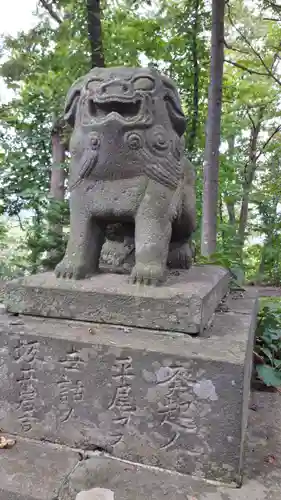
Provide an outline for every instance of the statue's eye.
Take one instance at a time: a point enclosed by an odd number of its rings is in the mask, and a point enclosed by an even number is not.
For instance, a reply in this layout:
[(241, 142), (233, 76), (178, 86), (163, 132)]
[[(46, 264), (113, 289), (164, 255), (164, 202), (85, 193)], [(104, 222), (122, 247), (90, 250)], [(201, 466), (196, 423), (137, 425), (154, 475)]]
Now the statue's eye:
[(155, 81), (148, 77), (140, 77), (134, 80), (134, 86), (135, 90), (142, 90), (151, 91), (153, 90), (155, 86)]

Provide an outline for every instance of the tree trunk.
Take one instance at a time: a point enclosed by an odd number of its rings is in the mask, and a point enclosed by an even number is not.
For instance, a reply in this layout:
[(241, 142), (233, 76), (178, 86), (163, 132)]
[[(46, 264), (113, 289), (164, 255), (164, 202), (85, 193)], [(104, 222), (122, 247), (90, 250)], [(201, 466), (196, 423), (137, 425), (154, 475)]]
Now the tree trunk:
[(55, 126), (53, 129), (51, 138), (52, 144), (52, 165), (50, 187), (50, 197), (59, 202), (64, 201), (65, 191), (65, 173), (64, 169), (65, 157), (65, 145), (62, 139), (61, 134), (61, 130), (59, 126)]
[(248, 219), (249, 204), (250, 194), (257, 166), (257, 145), (258, 137), (260, 132), (262, 120), (262, 115), (263, 111), (260, 109), (256, 126), (253, 121), (251, 133), (249, 151), (249, 162), (246, 168), (245, 175), (245, 179), (243, 185), (243, 193), (241, 206), (239, 220), (239, 225), (238, 234), (239, 244), (242, 252), (243, 247), (245, 242), (246, 230)]
[(191, 124), (191, 128), (188, 140), (188, 152), (192, 155), (194, 148), (196, 137), (198, 125), (199, 113), (199, 73), (200, 71), (198, 59), (198, 51), (197, 42), (198, 38), (199, 16), (199, 10), (200, 0), (194, 0), (194, 5), (192, 33), (192, 48), (193, 70), (193, 111)]
[(54, 200), (59, 201), (64, 201), (64, 190), (65, 174), (63, 166), (65, 161), (65, 146), (61, 138), (59, 131), (55, 131), (52, 135), (52, 151), (53, 161), (51, 174), (50, 191), (50, 195)]
[(44, 265), (48, 268), (53, 269), (60, 259), (61, 257), (63, 242), (63, 204), (65, 196), (65, 171), (64, 167), (66, 148), (63, 135), (62, 125), (58, 119), (54, 124), (51, 132), (52, 152), (52, 163), (50, 185), (50, 203), (48, 217), (49, 226), (48, 237), (48, 241), (50, 245), (48, 255)]
[(258, 275), (258, 282), (263, 282), (265, 273), (266, 259), (267, 249), (270, 244), (271, 243), (267, 240), (266, 239), (262, 248), (261, 254), (261, 258), (259, 266)]
[(209, 256), (216, 251), (217, 225), (218, 191), (219, 163), (219, 154), (221, 123), (222, 91), (223, 66), (224, 58), (224, 24), (225, 0), (212, 0), (212, 25), (211, 48), (211, 57), (210, 80), (208, 102), (208, 116), (206, 130), (205, 159), (204, 164), (203, 201), (202, 231), (201, 242), (201, 252), (203, 256)]
[[(227, 209), (228, 215), (228, 222), (236, 232), (235, 224), (236, 226), (235, 205), (235, 204), (233, 196), (229, 192), (225, 192), (227, 193), (224, 193), (224, 201)], [(228, 138), (228, 157), (231, 162), (233, 161), (234, 154), (235, 150), (235, 136), (232, 136)]]
[[(272, 280), (273, 276), (272, 272), (275, 265), (278, 269), (278, 265), (276, 261), (276, 256), (279, 252), (273, 253), (267, 251), (277, 247), (274, 243), (275, 236), (278, 232), (276, 224), (276, 221), (278, 221), (278, 205), (280, 202), (280, 196), (278, 195), (273, 197), (272, 204), (267, 206), (263, 204), (260, 204), (259, 209), (260, 214), (262, 218), (263, 224), (267, 230), (265, 230), (266, 236), (261, 253), (261, 257), (258, 272), (258, 276), (259, 282), (263, 281), (266, 275), (269, 280)], [(275, 175), (278, 175), (277, 171)]]
[(100, 0), (87, 0), (86, 6), (87, 8), (87, 14), (88, 36), (89, 40), (91, 49), (91, 67), (104, 67), (104, 60), (102, 38), (101, 17)]
[(235, 206), (233, 202), (231, 201), (225, 201), (228, 213), (229, 224), (234, 227), (235, 227), (236, 222), (235, 213)]
[(246, 230), (248, 219), (249, 206), (249, 202), (250, 190), (251, 186), (247, 184), (246, 183), (243, 187), (243, 194), (240, 212), (238, 234), (239, 244), (241, 252), (244, 246), (245, 240)]
[[(223, 200), (221, 195), (220, 194), (219, 201), (219, 217), (221, 225), (223, 225)], [(222, 227), (221, 232), (222, 246), (223, 250), (225, 249), (226, 237), (224, 229)]]

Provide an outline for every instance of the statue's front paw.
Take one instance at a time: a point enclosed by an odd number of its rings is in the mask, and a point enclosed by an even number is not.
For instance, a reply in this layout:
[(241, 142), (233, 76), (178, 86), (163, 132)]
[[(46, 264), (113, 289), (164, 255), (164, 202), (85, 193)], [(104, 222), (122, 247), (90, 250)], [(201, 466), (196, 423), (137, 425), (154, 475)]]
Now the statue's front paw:
[(166, 274), (166, 268), (164, 267), (153, 264), (136, 264), (133, 269), (130, 278), (130, 283), (137, 283), (147, 285), (152, 285), (156, 286), (160, 284), (165, 280)]
[(66, 257), (56, 266), (55, 270), (55, 274), (57, 278), (72, 279), (77, 280), (84, 279), (87, 275), (87, 270), (85, 265), (78, 265), (73, 263)]

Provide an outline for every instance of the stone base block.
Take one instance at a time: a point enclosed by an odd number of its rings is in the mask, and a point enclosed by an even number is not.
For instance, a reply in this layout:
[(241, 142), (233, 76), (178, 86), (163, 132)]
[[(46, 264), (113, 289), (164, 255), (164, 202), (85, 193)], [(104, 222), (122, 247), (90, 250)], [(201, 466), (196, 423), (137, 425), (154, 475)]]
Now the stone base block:
[(185, 271), (180, 271), (170, 275), (165, 285), (156, 288), (140, 286), (129, 284), (127, 276), (115, 274), (103, 274), (95, 275), (90, 279), (78, 281), (58, 279), (51, 273), (32, 276), (11, 281), (6, 287), (5, 302), (8, 311), (29, 315), (71, 319), (110, 324), (131, 326), (162, 330), (169, 330), (194, 334), (201, 333), (213, 314), (221, 299), (228, 292), (229, 274), (224, 269), (214, 266), (198, 266)]
[(101, 449), (123, 459), (223, 481), (240, 481), (245, 431), (247, 420), (253, 345), (256, 314), (256, 298), (248, 296), (237, 300), (229, 299), (229, 312), (216, 313), (212, 326), (200, 338), (171, 332), (159, 332), (143, 329), (59, 320), (5, 315), (0, 315), (0, 373), (0, 427), (6, 431), (27, 437), (55, 442), (89, 450)]

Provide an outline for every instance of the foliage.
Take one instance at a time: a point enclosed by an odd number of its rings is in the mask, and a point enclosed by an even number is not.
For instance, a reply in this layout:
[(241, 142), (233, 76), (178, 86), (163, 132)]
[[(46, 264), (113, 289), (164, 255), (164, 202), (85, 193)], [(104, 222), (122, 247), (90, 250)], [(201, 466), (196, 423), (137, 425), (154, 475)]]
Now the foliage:
[[(275, 267), (274, 276), (272, 272), (272, 258), (268, 249), (272, 248), (277, 261), (280, 247), (277, 243), (278, 225), (278, 185), (280, 181), (278, 156), (280, 147), (279, 130), (279, 84), (276, 77), (276, 62), (279, 56), (277, 39), (280, 33), (280, 23), (276, 21), (269, 21), (270, 15), (264, 11), (260, 2), (247, 3), (239, 1), (227, 3), (226, 30), (226, 45), (224, 83), (223, 128), (222, 136), (225, 142), (224, 150), (221, 155), (220, 174), (220, 237), (218, 251), (222, 252), (227, 248), (233, 248), (234, 258), (239, 257), (241, 265), (245, 270), (247, 277), (256, 281), (280, 282), (280, 265)], [(248, 243), (253, 238), (259, 238), (259, 252), (255, 251), (255, 261), (253, 262), (252, 244)]]
[(24, 240), (19, 230), (15, 230), (13, 226), (6, 221), (1, 219), (0, 222), (0, 279), (10, 279), (14, 277), (18, 277), (23, 275), (28, 264), (26, 248)]
[(34, 217), (32, 221), (26, 226), (26, 245), (29, 257), (29, 263), (28, 272), (34, 273), (40, 271), (53, 269), (57, 263), (61, 260), (65, 252), (66, 240), (66, 233), (61, 234), (54, 229), (58, 226), (61, 227), (68, 226), (69, 219), (68, 206), (66, 202), (60, 202), (50, 199), (46, 205), (45, 211), (41, 212), (39, 217)]
[[(241, 270), (250, 281), (280, 284), (281, 275), (280, 154), (280, 89), (281, 19), (274, 3), (261, 0), (250, 2), (232, 0), (226, 4), (225, 26), (226, 30), (219, 188), (219, 204), (217, 250), (210, 261)], [(55, 8), (54, 17), (39, 3), (35, 27), (14, 37), (7, 36), (1, 40), (1, 63), (0, 72), (9, 88), (14, 91), (14, 97), (9, 103), (0, 105), (0, 214), (5, 213), (9, 218), (20, 217), (23, 228), (24, 248), (19, 249), (20, 272), (34, 272), (42, 267), (54, 265), (52, 246), (59, 244), (59, 255), (63, 250), (66, 239), (53, 230), (53, 212), (65, 235), (68, 228), (68, 215), (65, 203), (57, 210), (49, 196), (52, 163), (51, 132), (54, 120), (62, 116), (65, 96), (70, 84), (91, 68), (91, 48), (88, 40), (87, 3), (83, 0), (58, 0), (47, 3)], [(186, 149), (196, 168), (198, 229), (195, 235), (195, 245), (199, 248), (202, 201), (203, 153), (205, 141), (210, 53), (210, 18), (209, 3), (202, 0), (154, 0), (143, 2), (128, 0), (100, 1), (102, 10), (102, 39), (106, 66), (152, 64), (174, 78), (178, 86), (187, 120)], [(2, 240), (8, 241), (9, 236), (4, 229)], [(22, 267), (22, 251), (26, 257)], [(202, 262), (199, 251), (196, 260)], [(25, 212), (30, 217), (24, 221)], [(67, 160), (64, 168), (67, 174)]]
[(256, 332), (256, 341), (255, 350), (256, 368), (259, 378), (268, 386), (277, 387), (281, 387), (281, 306), (280, 301), (276, 302), (269, 302), (261, 308), (258, 318), (258, 322)]
[(67, 235), (65, 230), (61, 236), (56, 230), (56, 226), (67, 227), (69, 223), (69, 213), (67, 201), (61, 202), (49, 199), (42, 210), (32, 217), (24, 221), (20, 221), (20, 228), (14, 219), (13, 226), (6, 222), (0, 222), (0, 279), (5, 279), (48, 270), (53, 269), (63, 256), (65, 251)]
[[(46, 264), (44, 248), (50, 250), (55, 243), (48, 229), (50, 225), (49, 207), (49, 190), (52, 158), (50, 137), (53, 121), (62, 114), (65, 96), (71, 83), (91, 68), (91, 61), (88, 37), (86, 1), (59, 0), (54, 4), (55, 16), (40, 8), (38, 14), (38, 23), (33, 29), (14, 38), (6, 37), (3, 41), (5, 59), (0, 70), (8, 87), (16, 91), (15, 96), (8, 105), (2, 105), (0, 109), (1, 128), (0, 175), (0, 190), (1, 210), (10, 216), (19, 216), (24, 210), (32, 214), (32, 219), (25, 231), (31, 272), (35, 272), (41, 264)], [(125, 1), (101, 3), (103, 10), (102, 22), (103, 44), (106, 65), (139, 65), (147, 62), (163, 69), (177, 81), (188, 120), (188, 130), (197, 130), (190, 151), (200, 157), (203, 146), (203, 127), (205, 116), (204, 100), (206, 96), (207, 82), (208, 51), (204, 37), (195, 37), (207, 27), (208, 18), (204, 9), (204, 1), (197, 1), (196, 24), (194, 28), (194, 1), (169, 2), (162, 0), (151, 5), (134, 3), (134, 9)], [(196, 85), (194, 89), (194, 62), (199, 64), (196, 76)], [(67, 227), (67, 213), (62, 224)], [(185, 19), (184, 29), (181, 21)]]

